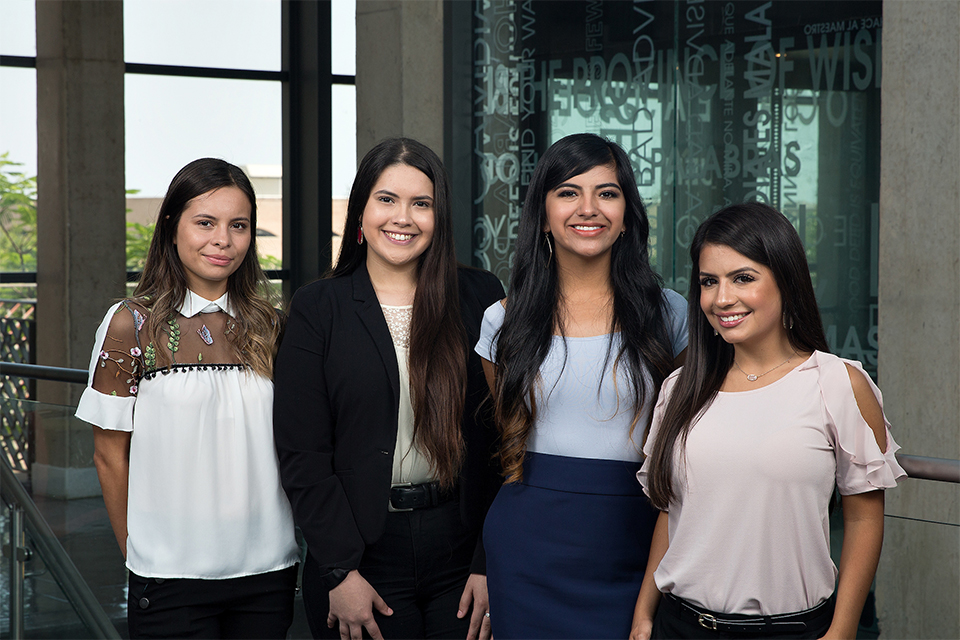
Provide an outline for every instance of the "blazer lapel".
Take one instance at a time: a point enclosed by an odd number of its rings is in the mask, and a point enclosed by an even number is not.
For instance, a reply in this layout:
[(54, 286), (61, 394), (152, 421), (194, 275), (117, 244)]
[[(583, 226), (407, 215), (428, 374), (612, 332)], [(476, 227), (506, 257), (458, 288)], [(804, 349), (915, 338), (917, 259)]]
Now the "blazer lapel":
[(361, 322), (372, 339), (379, 353), (394, 393), (395, 404), (399, 403), (400, 392), (399, 379), (399, 370), (394, 345), (380, 305), (366, 269), (365, 264), (361, 264), (351, 275), (353, 287), (353, 298), (357, 305), (356, 310)]

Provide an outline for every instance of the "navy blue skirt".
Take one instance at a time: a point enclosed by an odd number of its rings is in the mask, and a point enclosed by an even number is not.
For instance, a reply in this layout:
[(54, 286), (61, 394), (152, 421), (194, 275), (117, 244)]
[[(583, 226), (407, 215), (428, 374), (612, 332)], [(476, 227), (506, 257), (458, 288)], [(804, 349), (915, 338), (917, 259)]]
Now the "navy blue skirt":
[(650, 506), (635, 476), (641, 464), (530, 453), (525, 460), (523, 482), (502, 486), (486, 518), (483, 530), (493, 636), (498, 640), (513, 638), (626, 638), (630, 631), (634, 609), (644, 573), (652, 534), (658, 512)]

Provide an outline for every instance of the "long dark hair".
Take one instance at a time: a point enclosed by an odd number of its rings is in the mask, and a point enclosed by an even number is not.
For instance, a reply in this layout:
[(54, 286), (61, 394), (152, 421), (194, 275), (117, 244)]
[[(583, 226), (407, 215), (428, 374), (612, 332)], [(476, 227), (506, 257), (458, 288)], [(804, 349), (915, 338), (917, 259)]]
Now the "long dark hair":
[(433, 182), (434, 233), (431, 243), (418, 259), (417, 285), (413, 306), (409, 354), (410, 389), (414, 413), (414, 444), (426, 455), (443, 487), (450, 487), (456, 481), (463, 458), (465, 446), (460, 428), (465, 401), (466, 377), (466, 334), (460, 315), (458, 280), (452, 221), (451, 200), (447, 177), (441, 161), (433, 151), (418, 141), (407, 138), (391, 138), (381, 142), (368, 152), (361, 161), (349, 197), (342, 244), (337, 262), (329, 277), (349, 275), (366, 261), (367, 244), (359, 245), (356, 240), (361, 218), (373, 187), (385, 169), (395, 165), (406, 165), (421, 171)]
[[(539, 369), (550, 349), (555, 329), (563, 332), (557, 269), (542, 231), (546, 218), (546, 197), (548, 192), (572, 177), (589, 171), (598, 166), (613, 165), (625, 200), (624, 234), (613, 244), (611, 256), (611, 276), (613, 292), (613, 331), (621, 331), (622, 340), (614, 366), (626, 365), (634, 410), (631, 432), (640, 419), (646, 399), (655, 398), (663, 380), (671, 371), (673, 358), (660, 279), (649, 264), (648, 245), (649, 224), (627, 155), (617, 144), (592, 134), (575, 134), (564, 138), (552, 145), (541, 158), (532, 176), (519, 225), (506, 315), (498, 338), (495, 401), (497, 419), (502, 432), (501, 459), (507, 483), (521, 480), (527, 439), (536, 417), (535, 395), (539, 381)], [(653, 381), (652, 387), (645, 380), (647, 370)]]
[(674, 481), (674, 456), (677, 446), (683, 448), (690, 430), (705, 408), (713, 401), (734, 361), (734, 346), (713, 334), (713, 329), (700, 307), (699, 258), (704, 245), (718, 245), (728, 247), (771, 270), (781, 295), (784, 321), (790, 343), (797, 352), (829, 352), (802, 242), (792, 224), (776, 209), (757, 201), (730, 206), (718, 211), (701, 224), (694, 237), (690, 250), (692, 265), (688, 303), (689, 342), (686, 360), (666, 407), (651, 456), (648, 491), (653, 505), (663, 511), (675, 497)]
[[(235, 187), (241, 190), (250, 203), (250, 245), (240, 265), (227, 281), (227, 291), (236, 314), (237, 327), (232, 342), (239, 360), (264, 376), (271, 377), (276, 344), (281, 328), (270, 298), (267, 280), (259, 264), (256, 243), (257, 208), (254, 190), (248, 178), (240, 168), (221, 159), (201, 158), (186, 165), (174, 177), (162, 202), (141, 278), (134, 292), (134, 300), (151, 311), (147, 323), (148, 334), (154, 339), (160, 335), (168, 319), (174, 316), (184, 299), (187, 289), (187, 277), (175, 244), (178, 226), (183, 212), (194, 198), (224, 187)], [(169, 365), (172, 361), (166, 349), (157, 349), (157, 366)]]

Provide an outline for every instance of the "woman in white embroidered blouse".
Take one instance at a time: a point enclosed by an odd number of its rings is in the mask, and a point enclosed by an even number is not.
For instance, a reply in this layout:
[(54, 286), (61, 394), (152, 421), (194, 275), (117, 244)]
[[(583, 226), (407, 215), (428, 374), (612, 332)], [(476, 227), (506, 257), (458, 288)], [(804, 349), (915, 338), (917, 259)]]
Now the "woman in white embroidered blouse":
[(266, 296), (265, 277), (258, 263), (256, 248), (256, 200), (251, 184), (240, 168), (221, 160), (206, 158), (189, 163), (175, 176), (162, 203), (144, 271), (133, 297), (111, 306), (98, 330), (87, 384), (76, 415), (94, 426), (95, 461), (109, 517), (129, 571), (128, 621), (131, 637), (226, 637), (283, 638), (292, 620), (298, 553), (290, 507), (280, 485), (272, 432), (272, 363), (280, 331), (280, 320)]
[[(878, 563), (883, 535), (883, 495), (905, 475), (893, 455), (897, 449), (884, 418), (880, 392), (858, 364), (829, 354), (802, 243), (791, 223), (771, 206), (747, 202), (723, 209), (701, 224), (691, 245), (692, 273), (688, 305), (689, 351), (685, 366), (664, 382), (645, 450), (648, 457), (638, 475), (654, 506), (662, 510), (656, 526), (646, 573), (636, 606), (631, 638), (752, 637), (853, 638)], [(841, 495), (844, 532), (839, 569), (831, 562), (828, 513), (835, 486)]]

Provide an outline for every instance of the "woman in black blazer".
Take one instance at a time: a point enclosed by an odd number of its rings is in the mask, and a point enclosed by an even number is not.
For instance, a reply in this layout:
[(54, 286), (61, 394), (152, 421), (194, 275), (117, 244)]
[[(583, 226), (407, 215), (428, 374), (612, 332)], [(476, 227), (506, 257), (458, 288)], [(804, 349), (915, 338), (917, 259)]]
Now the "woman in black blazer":
[(399, 138), (381, 142), (362, 159), (349, 199), (342, 248), (332, 275), (299, 289), (292, 302), (285, 334), (276, 362), (274, 425), (282, 482), (309, 550), (303, 573), (304, 597), (311, 629), (316, 637), (360, 638), (364, 628), (373, 638), (489, 637), (484, 555), (478, 531), (501, 480), (494, 461), (495, 438), (483, 369), (471, 346), (476, 342), (484, 309), (504, 295), (498, 279), (486, 272), (457, 266), (453, 244), (449, 189), (441, 162), (431, 150), (414, 140)]

